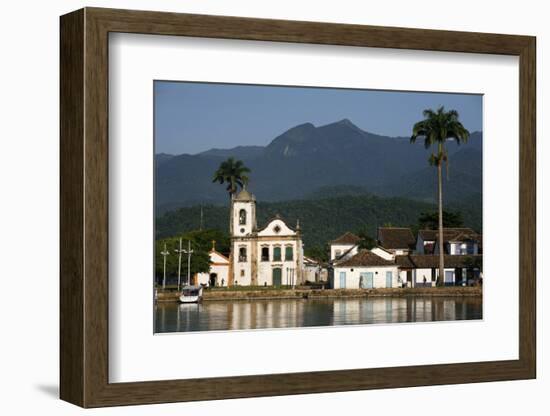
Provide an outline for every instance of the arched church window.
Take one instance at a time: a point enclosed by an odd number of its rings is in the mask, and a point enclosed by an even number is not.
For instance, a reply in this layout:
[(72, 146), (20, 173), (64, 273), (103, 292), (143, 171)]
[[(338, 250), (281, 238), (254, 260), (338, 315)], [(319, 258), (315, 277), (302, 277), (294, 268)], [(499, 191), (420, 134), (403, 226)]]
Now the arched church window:
[(247, 260), (247, 252), (246, 247), (240, 247), (239, 250), (239, 262), (246, 262)]
[(245, 209), (241, 209), (239, 212), (239, 225), (245, 225), (246, 223), (247, 217), (247, 213)]

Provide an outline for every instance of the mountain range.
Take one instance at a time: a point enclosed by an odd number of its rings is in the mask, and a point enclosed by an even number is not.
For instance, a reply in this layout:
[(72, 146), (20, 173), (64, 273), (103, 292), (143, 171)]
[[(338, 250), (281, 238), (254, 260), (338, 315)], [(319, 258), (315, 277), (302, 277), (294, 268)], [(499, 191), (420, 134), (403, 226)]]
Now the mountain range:
[[(275, 138), (266, 146), (240, 146), (230, 149), (212, 149), (195, 155), (183, 154), (179, 155), (157, 154), (155, 158), (155, 196), (157, 215), (179, 208), (202, 204), (222, 205), (227, 204), (228, 196), (224, 186), (212, 182), (213, 174), (223, 160), (230, 157), (242, 160), (251, 170), (249, 188), (256, 196), (259, 201), (271, 202), (317, 198), (333, 196), (335, 192), (342, 195), (378, 195), (384, 197), (399, 197), (432, 203), (435, 199), (437, 179), (435, 169), (427, 163), (431, 152), (425, 148), (421, 140), (411, 145), (408, 137), (391, 137), (374, 134), (361, 129), (347, 119), (317, 127), (310, 123), (295, 126)], [(449, 162), (444, 183), (444, 202), (457, 202), (463, 200), (481, 200), (482, 184), (482, 132), (473, 132), (466, 144), (458, 145), (453, 140), (447, 143)]]

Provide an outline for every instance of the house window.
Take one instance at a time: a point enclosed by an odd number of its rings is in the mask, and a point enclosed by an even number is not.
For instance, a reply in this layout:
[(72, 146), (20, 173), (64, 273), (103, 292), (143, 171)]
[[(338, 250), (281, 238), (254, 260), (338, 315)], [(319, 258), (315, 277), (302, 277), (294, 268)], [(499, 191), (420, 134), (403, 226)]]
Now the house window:
[(261, 261), (269, 261), (269, 247), (262, 247), (261, 252)]
[(247, 260), (247, 252), (245, 247), (240, 247), (239, 250), (239, 262), (246, 262)]
[(247, 217), (247, 213), (245, 209), (241, 209), (239, 212), (239, 225), (245, 225), (246, 223)]
[(273, 261), (281, 261), (281, 247), (274, 247), (273, 252)]
[(336, 250), (335, 253), (335, 257), (338, 258), (340, 257), (342, 253), (341, 250)]
[(243, 277), (245, 276), (245, 271), (243, 270), (240, 271), (240, 276)]
[(293, 259), (293, 247), (291, 246), (286, 246), (285, 249), (285, 260), (288, 261), (292, 261)]

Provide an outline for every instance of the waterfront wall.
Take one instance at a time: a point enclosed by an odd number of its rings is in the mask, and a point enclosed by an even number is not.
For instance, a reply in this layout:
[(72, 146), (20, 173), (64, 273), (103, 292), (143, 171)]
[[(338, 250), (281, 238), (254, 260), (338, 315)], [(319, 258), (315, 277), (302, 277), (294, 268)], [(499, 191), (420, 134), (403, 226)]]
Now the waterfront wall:
[[(354, 298), (388, 296), (417, 296), (421, 297), (430, 296), (482, 296), (482, 287), (427, 287), (425, 288), (389, 288), (367, 289), (316, 289), (260, 290), (207, 290), (203, 291), (203, 301), (245, 300), (278, 299), (341, 298)], [(161, 302), (165, 301), (170, 302), (174, 302), (178, 300), (178, 296), (176, 292), (165, 292), (159, 291), (157, 297), (157, 301)]]

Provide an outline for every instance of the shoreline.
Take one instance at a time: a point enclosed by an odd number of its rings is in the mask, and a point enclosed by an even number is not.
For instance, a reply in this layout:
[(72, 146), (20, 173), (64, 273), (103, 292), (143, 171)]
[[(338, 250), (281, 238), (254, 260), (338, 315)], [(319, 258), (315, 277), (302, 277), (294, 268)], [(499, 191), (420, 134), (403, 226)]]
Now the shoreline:
[[(451, 297), (482, 297), (482, 287), (453, 287), (407, 288), (386, 288), (364, 289), (291, 289), (275, 290), (271, 289), (263, 290), (204, 290), (202, 302), (227, 301), (274, 300), (305, 299), (363, 298), (374, 297), (405, 297), (409, 296), (428, 297), (436, 297), (440, 296)], [(178, 302), (178, 294), (174, 291), (165, 291), (159, 290), (157, 296), (156, 302)]]

